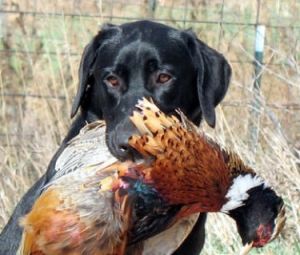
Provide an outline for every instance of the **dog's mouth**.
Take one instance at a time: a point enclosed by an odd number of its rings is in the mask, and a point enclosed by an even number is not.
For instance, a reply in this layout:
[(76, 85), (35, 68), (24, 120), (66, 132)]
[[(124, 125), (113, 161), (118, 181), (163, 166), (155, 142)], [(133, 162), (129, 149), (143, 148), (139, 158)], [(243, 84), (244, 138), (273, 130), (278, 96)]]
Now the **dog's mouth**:
[[(128, 144), (128, 140), (131, 136), (135, 134), (139, 134), (138, 130), (132, 122), (129, 116), (123, 116), (123, 119), (115, 121), (119, 123), (107, 123), (106, 138), (106, 143), (110, 151), (117, 159), (121, 161), (130, 160), (135, 162), (143, 159), (142, 155)], [(141, 112), (142, 110), (137, 104), (133, 108), (132, 112)]]
[(143, 159), (143, 156), (133, 148), (130, 145), (126, 144), (127, 145), (121, 145), (119, 149), (122, 155), (124, 155), (125, 156), (121, 156), (120, 160), (125, 161), (125, 160), (129, 160), (135, 162), (137, 162)]
[[(118, 123), (107, 123), (107, 129), (106, 142), (108, 147), (111, 152), (117, 159), (121, 161), (130, 160), (136, 162), (145, 158), (142, 155), (128, 144), (128, 140), (131, 136), (136, 134), (140, 134), (142, 131), (141, 127), (139, 128), (136, 127), (131, 120), (133, 114), (141, 114), (143, 110), (140, 105), (142, 101), (141, 100), (133, 107), (131, 116), (123, 116), (123, 119), (115, 120)], [(178, 118), (180, 118), (180, 112), (175, 110), (167, 113), (168, 115), (172, 114)], [(154, 102), (153, 98), (148, 98), (149, 102)], [(161, 109), (157, 109), (157, 111), (162, 111)]]

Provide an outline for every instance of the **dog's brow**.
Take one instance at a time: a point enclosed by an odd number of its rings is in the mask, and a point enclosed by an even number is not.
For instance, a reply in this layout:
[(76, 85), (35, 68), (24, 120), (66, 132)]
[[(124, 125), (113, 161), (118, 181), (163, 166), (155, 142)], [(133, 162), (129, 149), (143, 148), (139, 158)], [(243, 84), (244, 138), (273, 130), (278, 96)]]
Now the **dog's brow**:
[(175, 39), (181, 41), (182, 41), (182, 38), (180, 33), (177, 32), (179, 31), (174, 30), (170, 30), (169, 32), (168, 30), (168, 35), (170, 38)]
[[(124, 53), (119, 55), (116, 59), (116, 63), (121, 62), (122, 62), (123, 58), (127, 56), (127, 53), (130, 54), (131, 58), (135, 55), (137, 59), (142, 57), (143, 58), (145, 57), (145, 53), (149, 53), (159, 61), (160, 61), (160, 56), (158, 52), (156, 47), (155, 47), (149, 43), (141, 41), (137, 40), (139, 41), (134, 41), (123, 47), (121, 50)], [(136, 54), (132, 54), (133, 51)]]

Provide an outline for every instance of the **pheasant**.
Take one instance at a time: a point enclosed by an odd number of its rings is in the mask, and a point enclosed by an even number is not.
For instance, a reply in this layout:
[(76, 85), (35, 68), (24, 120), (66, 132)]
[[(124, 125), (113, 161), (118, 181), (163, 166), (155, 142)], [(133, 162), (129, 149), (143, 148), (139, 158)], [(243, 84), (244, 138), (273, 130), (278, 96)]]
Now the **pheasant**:
[[(130, 118), (140, 133), (129, 138), (128, 143), (143, 156), (142, 160), (135, 162), (129, 161), (119, 162), (104, 149), (100, 152), (96, 142), (90, 142), (95, 149), (94, 156), (89, 156), (86, 164), (82, 164), (72, 149), (64, 151), (57, 164), (57, 173), (46, 187), (30, 212), (21, 220), (24, 231), (20, 251), (22, 255), (73, 254), (111, 255), (134, 254), (172, 254), (191, 230), (195, 221), (194, 213), (209, 212), (223, 212), (235, 220), (244, 248), (241, 254), (247, 254), (252, 247), (261, 247), (276, 238), (283, 228), (286, 219), (283, 201), (268, 184), (249, 167), (245, 165), (237, 154), (226, 150), (205, 135), (179, 112), (181, 120), (174, 116), (167, 116), (148, 100), (144, 99), (137, 104), (137, 109)], [(85, 140), (98, 139), (95, 135), (101, 128), (101, 124), (89, 124), (80, 136), (70, 143), (70, 147), (87, 148)], [(157, 247), (150, 246), (167, 230), (173, 235), (178, 237), (170, 244), (164, 244)], [(102, 160), (97, 159), (97, 154), (102, 155)]]
[[(66, 209), (70, 210), (69, 218), (74, 218), (72, 214), (76, 215), (81, 214), (81, 220), (85, 222), (91, 222), (84, 227), (88, 229), (96, 222), (106, 222), (107, 219), (103, 219), (103, 207), (108, 207), (114, 198), (112, 193), (106, 191), (101, 193), (99, 182), (102, 178), (96, 177), (97, 181), (94, 184), (94, 189), (83, 189), (84, 183), (88, 183), (95, 173), (104, 171), (107, 166), (117, 162), (116, 158), (112, 156), (107, 147), (105, 141), (106, 137), (105, 132), (105, 123), (101, 121), (97, 121), (86, 125), (74, 139), (69, 142), (67, 146), (57, 160), (55, 167), (56, 173), (49, 184), (43, 188), (42, 196), (36, 201), (31, 211), (25, 218), (21, 219), (21, 225), (24, 226), (23, 240), (19, 248), (18, 254), (90, 254), (97, 254), (94, 247), (102, 245), (97, 238), (95, 242), (87, 245), (82, 242), (78, 244), (75, 238), (77, 223), (73, 221), (73, 225), (66, 216)], [(144, 241), (142, 249), (144, 255), (162, 255), (171, 254), (183, 242), (194, 226), (198, 218), (198, 213), (184, 218), (175, 223), (172, 227), (157, 235)], [(53, 195), (54, 192), (47, 193), (49, 188), (56, 190), (60, 194), (60, 198), (52, 196), (54, 204), (48, 199), (49, 195)], [(91, 239), (99, 232), (97, 231), (89, 237), (90, 232), (81, 232), (83, 240)], [(131, 245), (127, 250), (129, 254), (134, 255), (135, 245)], [(110, 196), (110, 198), (104, 201), (102, 195)], [(171, 241), (166, 244), (164, 241), (166, 237)], [(60, 199), (61, 206), (56, 205)], [(64, 211), (64, 218), (60, 213)], [(113, 212), (109, 211), (107, 217)], [(116, 174), (112, 170), (111, 175)], [(109, 176), (109, 171), (105, 174)], [(111, 217), (109, 222), (113, 222)], [(104, 253), (98, 252), (98, 254), (106, 254)], [(73, 203), (67, 203), (68, 200)], [(104, 204), (109, 201), (108, 205)], [(54, 247), (52, 249), (51, 242)]]

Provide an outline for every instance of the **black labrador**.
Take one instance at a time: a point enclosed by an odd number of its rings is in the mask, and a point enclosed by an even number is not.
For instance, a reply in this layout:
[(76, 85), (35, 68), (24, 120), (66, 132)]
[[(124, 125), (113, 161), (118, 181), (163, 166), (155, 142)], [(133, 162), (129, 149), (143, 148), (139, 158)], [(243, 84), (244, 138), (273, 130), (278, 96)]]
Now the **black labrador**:
[[(0, 236), (0, 255), (11, 255), (15, 254), (19, 244), (21, 235), (21, 229), (18, 224), (19, 218), (30, 210), (31, 206), (40, 193), (41, 189), (53, 174), (55, 162), (69, 140), (74, 137), (85, 124), (103, 118), (107, 124), (107, 143), (112, 153), (120, 159), (132, 158), (136, 156), (127, 145), (127, 139), (135, 131), (128, 118), (138, 100), (143, 97), (151, 97), (165, 113), (174, 113), (174, 110), (180, 108), (197, 126), (203, 117), (211, 127), (215, 127), (215, 107), (223, 98), (227, 90), (231, 74), (231, 69), (224, 57), (216, 51), (197, 39), (191, 31), (180, 31), (165, 25), (149, 21), (138, 21), (117, 26), (113, 25), (105, 25), (86, 47), (83, 54), (79, 71), (79, 87), (73, 104), (71, 116), (75, 116), (80, 108), (78, 115), (71, 127), (69, 132), (51, 161), (46, 173), (25, 195), (17, 206), (12, 216)], [(189, 236), (174, 254), (200, 254), (204, 241), (204, 226), (206, 215), (202, 214)]]

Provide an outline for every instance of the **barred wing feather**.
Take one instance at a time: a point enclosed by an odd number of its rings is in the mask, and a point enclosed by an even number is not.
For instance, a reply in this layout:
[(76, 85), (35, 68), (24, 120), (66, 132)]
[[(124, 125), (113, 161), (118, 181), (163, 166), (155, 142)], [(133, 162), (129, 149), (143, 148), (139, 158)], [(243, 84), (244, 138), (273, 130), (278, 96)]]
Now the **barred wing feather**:
[(96, 121), (85, 126), (76, 137), (72, 139), (62, 153), (58, 158), (56, 162), (55, 169), (56, 172), (52, 179), (52, 181), (57, 179), (67, 174), (75, 171), (79, 169), (89, 168), (93, 166), (100, 166), (100, 164), (102, 169), (118, 160), (109, 152), (109, 151), (105, 142), (105, 126), (104, 122), (100, 121)]

